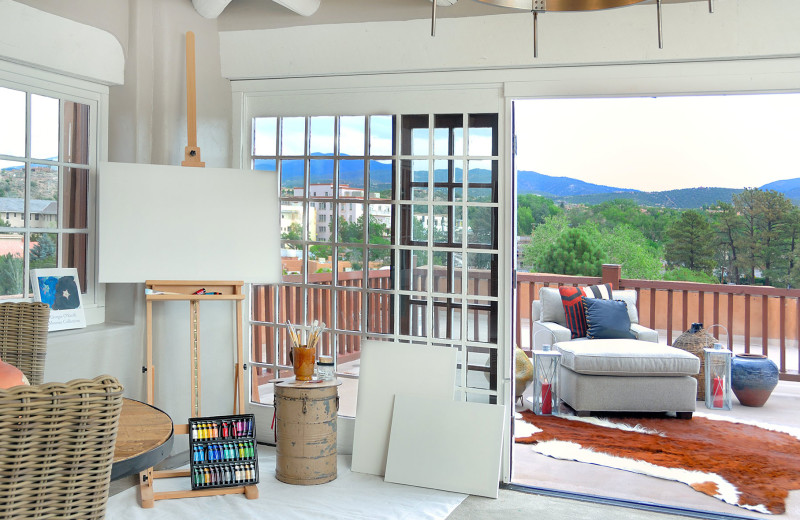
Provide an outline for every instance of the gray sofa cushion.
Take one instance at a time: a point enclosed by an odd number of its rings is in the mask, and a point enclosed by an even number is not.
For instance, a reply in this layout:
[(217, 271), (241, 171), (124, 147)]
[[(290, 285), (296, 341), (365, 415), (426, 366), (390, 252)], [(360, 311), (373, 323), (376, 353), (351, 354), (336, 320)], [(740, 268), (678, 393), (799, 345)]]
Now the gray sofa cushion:
[(614, 290), (612, 293), (612, 299), (625, 301), (626, 303), (631, 324), (638, 324), (639, 322), (637, 306), (637, 294), (635, 290)]
[[(538, 319), (545, 322), (553, 322), (563, 326), (567, 326), (565, 314), (560, 293), (558, 288), (546, 287), (542, 287), (539, 291), (539, 299), (541, 306), (541, 311)], [(627, 305), (629, 317), (632, 324), (639, 324), (637, 305), (637, 294), (635, 290), (614, 290), (612, 293), (612, 299), (625, 301)]]
[(672, 376), (693, 375), (699, 372), (700, 365), (699, 358), (685, 351), (665, 345), (629, 339), (596, 339), (598, 340), (559, 342), (554, 347), (562, 354), (561, 363), (564, 367), (578, 373), (590, 375), (640, 376)]
[(541, 304), (541, 313), (540, 320), (544, 322), (553, 322), (565, 327), (567, 326), (565, 314), (560, 293), (558, 288), (542, 287), (539, 292), (539, 297)]

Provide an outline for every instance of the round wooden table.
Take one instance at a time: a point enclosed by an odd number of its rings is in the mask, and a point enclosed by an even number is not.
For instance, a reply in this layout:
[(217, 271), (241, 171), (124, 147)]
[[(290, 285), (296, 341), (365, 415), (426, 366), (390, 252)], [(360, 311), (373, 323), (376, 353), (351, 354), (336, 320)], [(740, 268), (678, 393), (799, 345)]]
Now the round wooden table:
[(173, 423), (169, 415), (154, 406), (132, 399), (124, 398), (119, 423), (112, 468), (111, 480), (138, 473), (155, 465), (170, 455), (174, 438)]

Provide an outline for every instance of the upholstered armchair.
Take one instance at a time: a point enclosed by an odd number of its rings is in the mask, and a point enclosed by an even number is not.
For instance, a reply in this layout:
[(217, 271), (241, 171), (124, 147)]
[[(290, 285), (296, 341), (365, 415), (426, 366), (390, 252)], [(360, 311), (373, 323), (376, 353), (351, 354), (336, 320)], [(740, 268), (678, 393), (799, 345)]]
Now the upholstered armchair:
[[(539, 299), (532, 302), (531, 318), (534, 341), (533, 349), (539, 350), (545, 344), (553, 344), (561, 342), (585, 340), (588, 338), (572, 338), (571, 330), (567, 326), (567, 321), (560, 293), (557, 288), (544, 287), (539, 290)], [(637, 293), (633, 290), (612, 290), (611, 299), (625, 301), (630, 321), (630, 333), (638, 340), (658, 343), (658, 332), (639, 324), (637, 304)], [(549, 331), (549, 333), (538, 333), (541, 331)]]

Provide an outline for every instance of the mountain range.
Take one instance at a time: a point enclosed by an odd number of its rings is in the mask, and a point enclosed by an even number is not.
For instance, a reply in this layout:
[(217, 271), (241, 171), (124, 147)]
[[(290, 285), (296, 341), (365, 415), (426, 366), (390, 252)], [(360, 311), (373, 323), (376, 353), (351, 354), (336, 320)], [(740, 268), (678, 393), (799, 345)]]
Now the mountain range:
[[(702, 187), (650, 192), (626, 188), (618, 188), (590, 183), (567, 177), (554, 177), (531, 171), (518, 171), (517, 179), (518, 194), (532, 193), (567, 203), (594, 205), (611, 199), (630, 199), (643, 206), (667, 207), (681, 209), (699, 208), (714, 204), (718, 201), (731, 203), (733, 195), (740, 193), (743, 189), (712, 187)], [(758, 188), (764, 190), (774, 190), (782, 193), (796, 204), (800, 204), (800, 178), (771, 182)]]
[[(712, 187), (702, 187), (650, 192), (591, 183), (568, 177), (555, 177), (532, 171), (520, 170), (517, 175), (517, 194), (536, 194), (567, 203), (591, 205), (618, 198), (634, 200), (639, 205), (681, 209), (700, 208), (720, 201), (731, 203), (733, 195), (740, 193), (743, 189)], [(392, 185), (392, 167), (390, 162), (369, 161), (370, 190), (387, 189)], [(361, 189), (364, 185), (363, 160), (344, 160), (339, 163), (340, 182)], [(302, 187), (304, 176), (304, 160), (289, 161), (283, 161), (282, 187)], [(774, 190), (782, 193), (796, 204), (800, 204), (800, 178), (772, 182), (759, 187), (763, 190)], [(310, 182), (329, 182), (332, 177), (333, 161), (328, 159), (310, 160)], [(489, 182), (491, 175), (488, 170), (471, 170), (470, 177), (471, 182)], [(274, 160), (255, 160), (255, 169), (274, 169)], [(434, 174), (437, 179), (444, 171), (437, 170)], [(461, 169), (456, 169), (456, 175), (461, 176)]]

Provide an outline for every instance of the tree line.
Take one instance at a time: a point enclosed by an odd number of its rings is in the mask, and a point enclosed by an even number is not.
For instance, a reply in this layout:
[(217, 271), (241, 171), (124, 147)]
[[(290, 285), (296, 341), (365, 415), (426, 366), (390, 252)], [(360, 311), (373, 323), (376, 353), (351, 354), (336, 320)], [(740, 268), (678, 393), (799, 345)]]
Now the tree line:
[(547, 198), (528, 194), (518, 196), (518, 236), (531, 236), (531, 243), (522, 247), (521, 270), (599, 277), (602, 263), (622, 264), (622, 277), (638, 279), (693, 281), (711, 283), (729, 283), (789, 287), (800, 286), (800, 210), (783, 194), (777, 191), (748, 188), (732, 196), (732, 203), (719, 202), (699, 209), (681, 210), (640, 206), (631, 200), (617, 199), (594, 205), (577, 205), (557, 204)]

